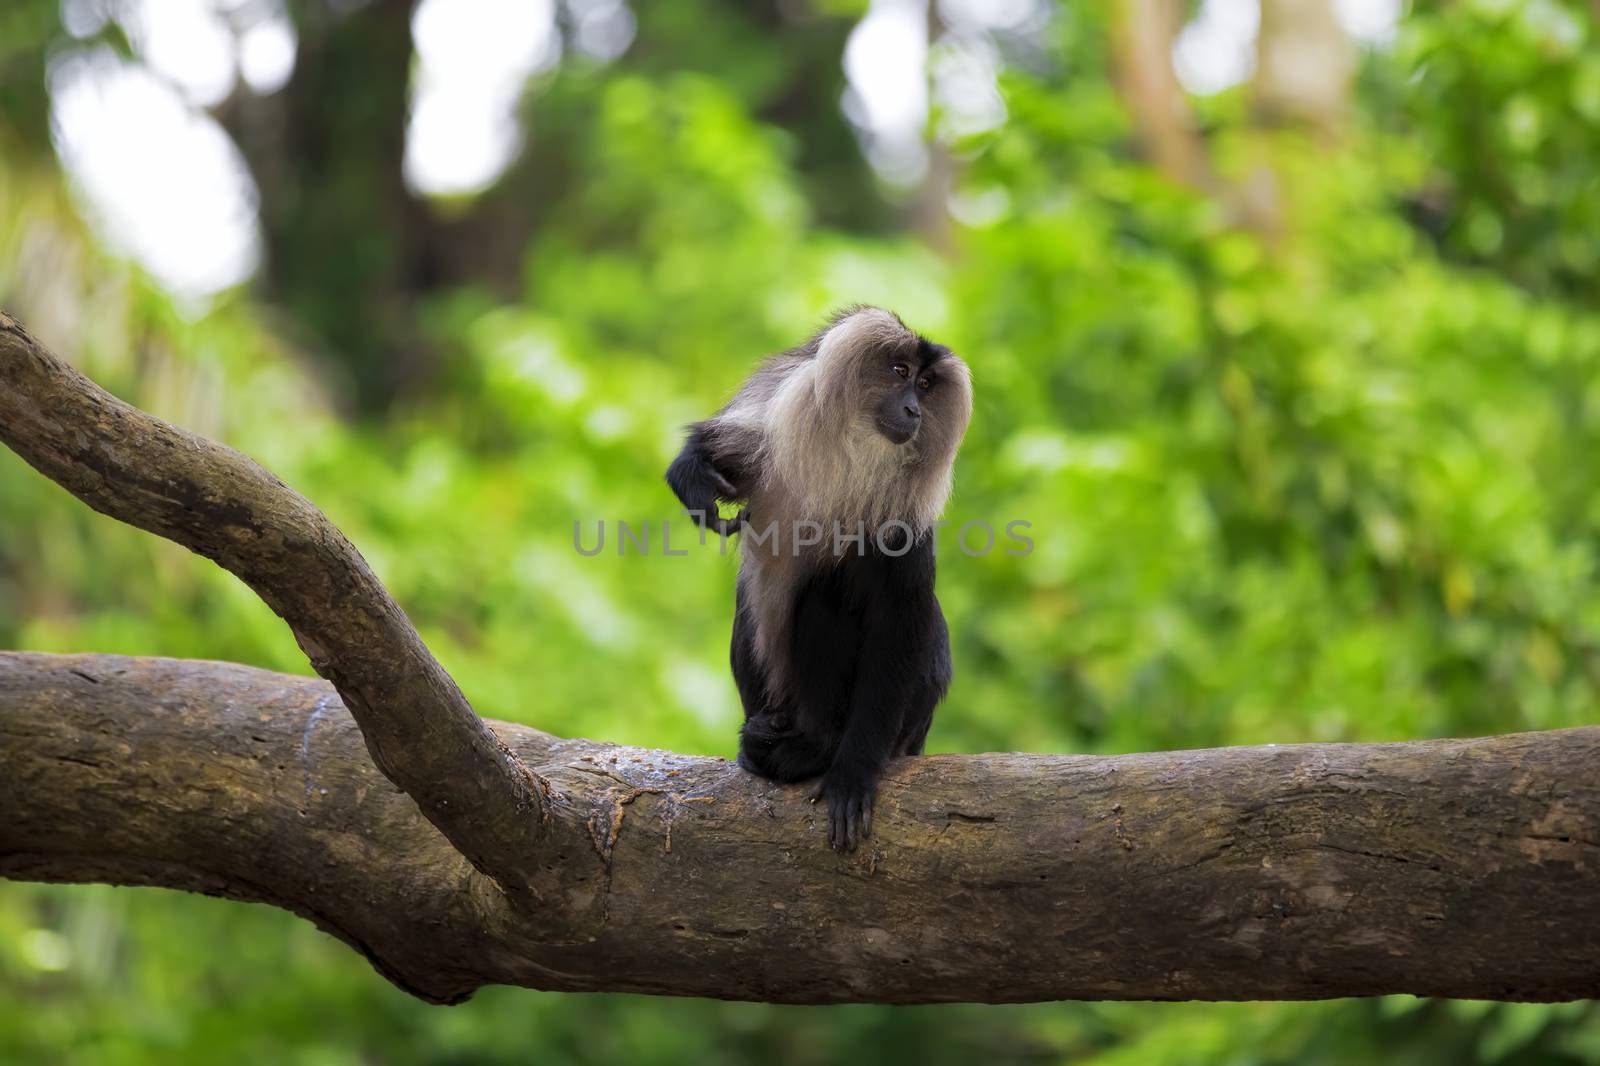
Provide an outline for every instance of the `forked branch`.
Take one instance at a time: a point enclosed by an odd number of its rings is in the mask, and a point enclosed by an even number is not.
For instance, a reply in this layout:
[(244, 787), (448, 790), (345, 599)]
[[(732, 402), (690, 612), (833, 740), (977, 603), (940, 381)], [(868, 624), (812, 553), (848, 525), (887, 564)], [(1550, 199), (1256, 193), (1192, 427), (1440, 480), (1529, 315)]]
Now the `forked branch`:
[(183, 545), (237, 575), (288, 623), (315, 670), (332, 683), (359, 725), (374, 762), (474, 865), (512, 891), (531, 890), (546, 839), (545, 797), (540, 784), (480, 719), (354, 546), (318, 509), (251, 459), (229, 448), (192, 434), (118, 400), (37, 343), (15, 320), (0, 311), (0, 439), (33, 467), (99, 512)]

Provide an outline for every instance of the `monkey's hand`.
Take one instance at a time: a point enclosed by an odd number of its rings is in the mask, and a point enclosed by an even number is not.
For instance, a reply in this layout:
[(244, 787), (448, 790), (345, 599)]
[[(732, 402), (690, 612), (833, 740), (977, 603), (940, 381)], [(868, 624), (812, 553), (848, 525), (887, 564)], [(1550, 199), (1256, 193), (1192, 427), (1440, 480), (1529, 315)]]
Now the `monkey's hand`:
[(709, 527), (721, 535), (728, 536), (742, 531), (746, 523), (748, 514), (748, 508), (741, 508), (732, 518), (725, 518), (718, 516), (710, 521)]
[(735, 485), (714, 465), (706, 449), (692, 440), (667, 470), (667, 480), (690, 516), (698, 525), (724, 536), (739, 532), (744, 526), (746, 517), (744, 510), (732, 518), (724, 518), (719, 515), (718, 501), (737, 502), (745, 498)]
[(853, 851), (870, 835), (878, 778), (877, 774), (835, 766), (825, 774), (811, 795), (812, 803), (825, 799), (828, 805), (829, 843), (837, 852), (846, 853)]
[(742, 497), (734, 485), (713, 468), (708, 466), (709, 484), (707, 494), (700, 506), (690, 511), (692, 517), (706, 528), (724, 536), (740, 532), (746, 521), (747, 509), (741, 509), (731, 518), (724, 518), (719, 513), (717, 500), (736, 501)]
[(748, 510), (741, 508), (737, 514), (730, 518), (721, 517), (717, 510), (715, 503), (711, 503), (709, 509), (701, 508), (690, 509), (688, 512), (692, 520), (703, 527), (722, 536), (728, 536), (742, 531), (747, 521)]

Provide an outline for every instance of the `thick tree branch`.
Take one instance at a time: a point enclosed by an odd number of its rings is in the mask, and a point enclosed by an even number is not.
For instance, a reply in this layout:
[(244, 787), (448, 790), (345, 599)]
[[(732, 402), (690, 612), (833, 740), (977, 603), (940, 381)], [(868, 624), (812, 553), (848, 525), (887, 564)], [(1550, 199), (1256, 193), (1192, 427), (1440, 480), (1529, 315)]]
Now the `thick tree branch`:
[(1120, 756), (947, 756), (902, 760), (886, 776), (870, 848), (849, 858), (832, 853), (804, 789), (761, 782), (724, 761), (565, 740), (497, 724), (509, 744), (556, 787), (549, 918), (509, 904), (373, 770), (354, 724), (327, 684), (224, 664), (114, 657), (0, 653), (0, 876), (163, 885), (285, 906), (352, 944), (400, 986), (437, 1001), (459, 1000), (484, 983), (798, 1002), (1024, 1001), (1070, 998), (1275, 999), (1406, 993), (1539, 1001), (1600, 995), (1600, 919), (1593, 904), (1600, 853), (1600, 728), (1420, 743), (1245, 748)]
[(38, 344), (12, 319), (0, 311), (0, 441), (97, 511), (177, 542), (236, 574), (287, 622), (318, 673), (332, 682), (355, 717), (376, 764), (473, 863), (513, 892), (538, 891), (539, 857), (546, 842), (543, 787), (477, 716), (356, 549), (320, 511), (253, 461), (235, 451), (182, 430), (116, 399)]

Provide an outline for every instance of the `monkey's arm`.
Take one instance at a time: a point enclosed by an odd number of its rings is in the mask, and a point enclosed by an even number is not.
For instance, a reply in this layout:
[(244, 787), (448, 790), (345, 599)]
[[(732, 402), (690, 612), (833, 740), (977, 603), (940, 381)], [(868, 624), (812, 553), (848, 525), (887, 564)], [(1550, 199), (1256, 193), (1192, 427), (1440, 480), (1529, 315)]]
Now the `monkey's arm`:
[(744, 511), (729, 520), (719, 517), (718, 500), (739, 501), (747, 496), (734, 484), (740, 473), (737, 463), (725, 455), (719, 460), (715, 431), (706, 423), (699, 423), (691, 427), (686, 443), (667, 471), (666, 478), (670, 486), (696, 522), (723, 535), (738, 532), (743, 522)]
[(900, 559), (882, 559), (883, 582), (872, 599), (866, 615), (856, 680), (845, 726), (835, 758), (814, 794), (827, 800), (829, 808), (829, 842), (838, 851), (852, 851), (870, 834), (875, 796), (880, 777), (894, 754), (912, 699), (932, 669), (937, 650), (936, 635), (942, 622), (933, 592), (933, 545), (928, 535)]

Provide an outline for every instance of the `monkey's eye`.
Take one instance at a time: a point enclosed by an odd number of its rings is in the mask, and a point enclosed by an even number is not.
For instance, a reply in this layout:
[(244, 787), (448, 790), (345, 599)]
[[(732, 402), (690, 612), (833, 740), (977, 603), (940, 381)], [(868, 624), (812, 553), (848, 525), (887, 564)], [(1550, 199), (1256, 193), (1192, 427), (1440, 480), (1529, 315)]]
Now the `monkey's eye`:
[(910, 377), (910, 369), (908, 365), (901, 362), (897, 362), (890, 367), (897, 375), (904, 379)]
[(923, 391), (926, 391), (931, 388), (932, 380), (928, 377), (924, 376), (919, 378), (917, 383), (919, 388)]

